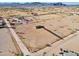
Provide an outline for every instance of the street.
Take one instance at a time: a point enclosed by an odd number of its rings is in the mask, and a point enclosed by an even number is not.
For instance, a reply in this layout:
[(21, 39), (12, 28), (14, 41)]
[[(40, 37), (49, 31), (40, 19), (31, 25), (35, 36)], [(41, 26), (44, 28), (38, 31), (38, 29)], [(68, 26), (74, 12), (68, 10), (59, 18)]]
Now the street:
[(15, 53), (16, 51), (16, 49), (13, 42), (8, 29), (6, 28), (0, 28), (0, 55), (14, 55), (13, 52)]
[[(16, 33), (12, 28), (7, 28), (9, 29), (11, 34), (14, 38), (19, 47), (23, 54), (23, 55), (27, 56), (25, 55), (31, 55), (31, 54), (23, 43), (19, 37)], [(5, 23), (6, 23), (7, 27), (11, 27), (10, 23), (6, 20), (8, 19), (4, 19)]]

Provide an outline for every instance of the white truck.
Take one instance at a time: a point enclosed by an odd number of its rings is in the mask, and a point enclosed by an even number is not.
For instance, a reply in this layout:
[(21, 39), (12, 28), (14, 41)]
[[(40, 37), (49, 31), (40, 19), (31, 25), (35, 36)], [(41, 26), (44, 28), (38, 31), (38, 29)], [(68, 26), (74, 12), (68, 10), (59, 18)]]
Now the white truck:
[(3, 17), (0, 17), (0, 28), (3, 28), (5, 24), (4, 19), (3, 21)]

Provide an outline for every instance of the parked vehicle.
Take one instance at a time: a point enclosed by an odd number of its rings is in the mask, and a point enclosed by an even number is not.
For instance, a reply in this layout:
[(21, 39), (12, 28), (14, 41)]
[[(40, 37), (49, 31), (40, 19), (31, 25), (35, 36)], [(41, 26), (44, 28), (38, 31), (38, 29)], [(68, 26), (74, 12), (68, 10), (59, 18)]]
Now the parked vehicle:
[(3, 28), (5, 24), (4, 19), (3, 21), (3, 17), (0, 17), (0, 28)]
[(17, 18), (12, 18), (10, 22), (11, 25), (20, 24), (22, 24), (22, 20), (21, 20)]

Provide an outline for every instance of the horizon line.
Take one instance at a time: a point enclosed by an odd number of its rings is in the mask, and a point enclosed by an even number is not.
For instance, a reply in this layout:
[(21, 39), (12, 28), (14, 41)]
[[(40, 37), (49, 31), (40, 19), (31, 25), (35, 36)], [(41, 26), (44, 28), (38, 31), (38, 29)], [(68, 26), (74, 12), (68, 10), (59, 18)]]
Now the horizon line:
[[(61, 3), (69, 5), (79, 5), (79, 2), (39, 2), (42, 3)], [(1, 3), (34, 3), (32, 2), (0, 2)]]

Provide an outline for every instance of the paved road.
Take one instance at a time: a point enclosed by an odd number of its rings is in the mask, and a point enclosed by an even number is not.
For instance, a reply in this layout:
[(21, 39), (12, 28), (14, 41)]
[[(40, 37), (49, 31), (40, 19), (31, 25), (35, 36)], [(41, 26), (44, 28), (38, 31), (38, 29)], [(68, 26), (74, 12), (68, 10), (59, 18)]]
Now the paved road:
[(11, 52), (16, 52), (16, 49), (13, 42), (9, 32), (8, 29), (4, 28), (1, 29), (0, 27), (0, 56), (3, 55), (1, 56), (8, 55), (15, 55)]
[[(17, 43), (23, 54), (23, 55), (27, 56), (25, 55), (31, 55), (31, 54), (23, 43), (19, 37), (16, 33), (12, 28), (9, 28), (9, 29), (11, 33), (15, 39)], [(4, 21), (5, 21), (7, 26), (10, 27), (11, 27), (11, 26), (7, 20), (5, 18)]]

